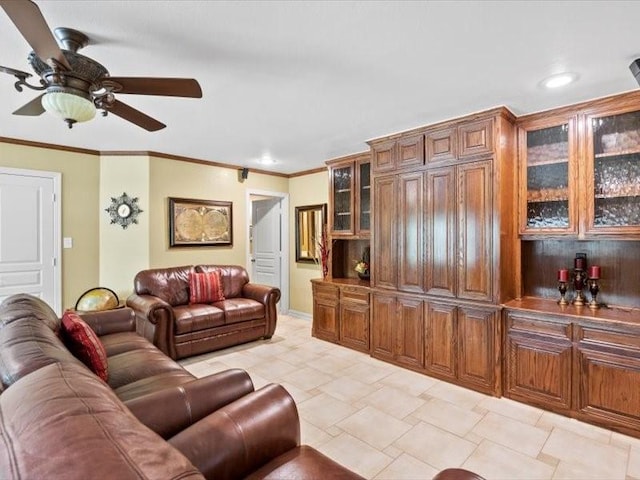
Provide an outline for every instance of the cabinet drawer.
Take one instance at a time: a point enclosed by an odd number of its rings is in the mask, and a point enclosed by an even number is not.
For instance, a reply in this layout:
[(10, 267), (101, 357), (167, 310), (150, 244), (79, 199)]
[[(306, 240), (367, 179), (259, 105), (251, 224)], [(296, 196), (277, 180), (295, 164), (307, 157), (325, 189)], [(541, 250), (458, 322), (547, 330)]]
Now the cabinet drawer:
[(566, 323), (540, 320), (517, 314), (518, 313), (508, 312), (506, 328), (508, 333), (516, 333), (521, 332), (523, 333), (567, 339), (571, 339), (571, 323)]
[(356, 303), (369, 304), (369, 292), (353, 287), (342, 287), (341, 290), (341, 300)]
[(579, 326), (577, 332), (577, 339), (583, 344), (591, 344), (596, 345), (618, 347), (636, 350), (640, 353), (640, 335), (637, 333), (633, 334), (629, 333), (610, 331), (596, 328)]
[(462, 157), (493, 152), (493, 121), (489, 119), (466, 124), (460, 126), (458, 131), (459, 135), (459, 155)]
[(336, 300), (336, 302), (339, 298), (339, 290), (337, 286), (329, 284), (317, 284), (313, 283), (313, 292), (314, 296), (319, 297)]
[(457, 153), (457, 137), (455, 128), (448, 128), (426, 133), (426, 148), (427, 162), (431, 163), (440, 161), (455, 160)]

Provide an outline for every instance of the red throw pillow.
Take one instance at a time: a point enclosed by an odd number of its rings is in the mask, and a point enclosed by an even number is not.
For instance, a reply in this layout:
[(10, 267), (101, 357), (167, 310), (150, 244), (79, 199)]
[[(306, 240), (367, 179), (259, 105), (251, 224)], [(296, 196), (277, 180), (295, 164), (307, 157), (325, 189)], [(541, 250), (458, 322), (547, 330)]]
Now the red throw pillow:
[(225, 299), (222, 287), (221, 277), (219, 271), (212, 271), (205, 273), (200, 273), (192, 272), (190, 276), (190, 303), (211, 303), (223, 300)]
[(70, 351), (99, 377), (106, 382), (108, 377), (108, 364), (106, 351), (102, 343), (94, 331), (75, 313), (71, 311), (66, 311), (62, 318), (62, 328), (66, 344)]

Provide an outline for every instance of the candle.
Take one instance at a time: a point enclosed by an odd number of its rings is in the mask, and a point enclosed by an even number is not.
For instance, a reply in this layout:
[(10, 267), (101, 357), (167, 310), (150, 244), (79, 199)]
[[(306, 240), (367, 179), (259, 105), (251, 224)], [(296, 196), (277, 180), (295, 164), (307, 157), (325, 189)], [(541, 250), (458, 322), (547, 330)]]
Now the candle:
[(568, 282), (569, 278), (569, 273), (568, 269), (560, 269), (558, 272), (558, 281), (563, 282)]
[(574, 265), (575, 269), (584, 270), (586, 265), (586, 259), (581, 257), (576, 257), (574, 261)]
[(588, 271), (588, 275), (590, 279), (599, 279), (600, 277), (600, 266), (596, 265), (593, 265), (589, 267)]

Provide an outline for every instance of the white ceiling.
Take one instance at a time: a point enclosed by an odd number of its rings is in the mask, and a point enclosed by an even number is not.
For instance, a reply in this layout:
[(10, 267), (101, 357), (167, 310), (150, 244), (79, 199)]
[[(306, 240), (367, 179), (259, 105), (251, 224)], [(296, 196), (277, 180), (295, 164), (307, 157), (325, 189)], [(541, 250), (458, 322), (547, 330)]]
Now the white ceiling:
[[(16, 92), (12, 76), (0, 74), (0, 136), (100, 150), (148, 150), (284, 173), (294, 173), (323, 166), (326, 159), (366, 150), (368, 139), (505, 104), (518, 115), (639, 88), (627, 66), (640, 55), (640, 1), (527, 2), (521, 1), (424, 1), (276, 1), (37, 1), (50, 27), (67, 26), (83, 31), (93, 42), (80, 52), (104, 64), (113, 76), (165, 76), (197, 78), (203, 89), (203, 99), (191, 99), (121, 95), (117, 98), (167, 124), (167, 128), (152, 134), (115, 116), (100, 117), (69, 130), (63, 122), (45, 114), (39, 117), (21, 117), (10, 114), (39, 93), (31, 91)], [(0, 11), (0, 65), (28, 71), (27, 56), (31, 49), (4, 13)], [(578, 73), (579, 81), (561, 90), (544, 90), (540, 85), (541, 79), (563, 70)], [(267, 153), (276, 163), (270, 166), (261, 165), (258, 160)]]

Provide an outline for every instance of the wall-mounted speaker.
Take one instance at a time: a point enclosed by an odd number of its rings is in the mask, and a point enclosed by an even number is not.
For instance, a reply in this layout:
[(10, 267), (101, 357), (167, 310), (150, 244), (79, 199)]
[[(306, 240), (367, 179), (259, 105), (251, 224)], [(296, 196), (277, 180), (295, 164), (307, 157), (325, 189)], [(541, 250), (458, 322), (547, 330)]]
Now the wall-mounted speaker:
[(241, 172), (241, 177), (242, 179), (246, 179), (248, 178), (249, 170), (248, 168), (243, 168)]
[(640, 59), (636, 59), (631, 63), (629, 67), (639, 85), (640, 83)]

